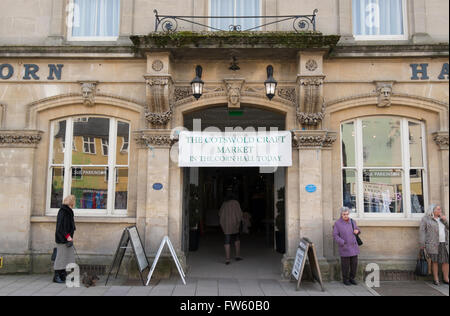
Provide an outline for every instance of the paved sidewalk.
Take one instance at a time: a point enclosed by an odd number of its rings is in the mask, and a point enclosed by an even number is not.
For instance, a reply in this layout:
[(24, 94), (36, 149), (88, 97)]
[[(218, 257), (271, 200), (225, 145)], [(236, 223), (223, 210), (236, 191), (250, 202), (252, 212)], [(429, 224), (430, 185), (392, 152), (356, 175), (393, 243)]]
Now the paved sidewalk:
[[(52, 283), (52, 275), (6, 275), (0, 277), (0, 296), (378, 296), (380, 292), (383, 295), (402, 295), (402, 293), (396, 293), (396, 284), (400, 285), (398, 290), (409, 288), (408, 292), (403, 293), (412, 295), (419, 294), (422, 288), (422, 295), (448, 295), (448, 286), (444, 285), (438, 287), (422, 282), (382, 282), (382, 288), (388, 284), (385, 291), (381, 290), (375, 291), (368, 289), (363, 283), (356, 286), (346, 286), (339, 282), (331, 282), (325, 283), (325, 292), (321, 291), (318, 283), (303, 282), (299, 291), (295, 291), (296, 283), (283, 280), (269, 279), (236, 279), (188, 278), (185, 286), (177, 276), (170, 279), (152, 282), (153, 284), (144, 287), (140, 281), (120, 279), (112, 280), (105, 287), (105, 277), (101, 277), (96, 286), (87, 288), (82, 284), (80, 288), (69, 288), (64, 284)], [(410, 290), (415, 287), (419, 290), (414, 293)]]

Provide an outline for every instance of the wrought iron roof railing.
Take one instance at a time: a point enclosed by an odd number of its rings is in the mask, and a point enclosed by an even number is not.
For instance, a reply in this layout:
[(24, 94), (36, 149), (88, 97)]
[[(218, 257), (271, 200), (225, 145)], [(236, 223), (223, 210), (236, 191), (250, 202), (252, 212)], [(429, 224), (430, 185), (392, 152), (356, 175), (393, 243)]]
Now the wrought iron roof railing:
[[(296, 15), (274, 16), (185, 16), (163, 15), (158, 14), (156, 8), (153, 12), (155, 13), (155, 32), (159, 31), (168, 32), (175, 32), (178, 28), (178, 22), (180, 21), (204, 27), (213, 31), (254, 31), (266, 26), (292, 20), (293, 27), (294, 31), (299, 32), (312, 31), (316, 32), (316, 17), (319, 9), (314, 10), (312, 15)], [(209, 24), (210, 19), (256, 19), (254, 18), (274, 19), (278, 20), (266, 23), (246, 29), (242, 29), (242, 25), (234, 24), (229, 25), (228, 29), (223, 29), (191, 20), (194, 19), (207, 20)]]

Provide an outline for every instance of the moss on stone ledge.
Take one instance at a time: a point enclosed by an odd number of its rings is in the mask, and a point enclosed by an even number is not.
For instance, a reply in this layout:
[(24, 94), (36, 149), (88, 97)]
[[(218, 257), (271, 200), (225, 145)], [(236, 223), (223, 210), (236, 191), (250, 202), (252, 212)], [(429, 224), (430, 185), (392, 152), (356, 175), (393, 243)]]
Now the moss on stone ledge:
[(315, 32), (304, 32), (300, 33), (294, 32), (199, 32), (181, 31), (168, 33), (156, 32), (143, 36), (131, 36), (130, 38), (137, 49), (153, 48), (291, 48), (295, 49), (318, 48), (330, 48), (335, 46), (339, 40), (340, 36), (336, 35), (325, 35)]

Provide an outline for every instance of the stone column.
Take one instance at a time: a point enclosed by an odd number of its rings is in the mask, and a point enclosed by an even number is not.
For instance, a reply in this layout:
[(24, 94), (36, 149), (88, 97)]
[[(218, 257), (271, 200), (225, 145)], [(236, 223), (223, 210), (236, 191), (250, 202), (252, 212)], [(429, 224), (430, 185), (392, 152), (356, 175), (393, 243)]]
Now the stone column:
[(0, 274), (6, 273), (31, 272), (30, 238), (30, 220), (32, 209), (32, 190), (34, 158), (35, 150), (41, 139), (42, 131), (26, 130), (0, 130), (0, 233), (0, 253), (4, 258), (3, 267), (0, 271)]
[(433, 133), (433, 138), (436, 143), (439, 147), (440, 151), (440, 166), (439, 170), (441, 170), (440, 176), (441, 178), (441, 199), (442, 207), (447, 216), (449, 215), (449, 131), (442, 131), (440, 132)]

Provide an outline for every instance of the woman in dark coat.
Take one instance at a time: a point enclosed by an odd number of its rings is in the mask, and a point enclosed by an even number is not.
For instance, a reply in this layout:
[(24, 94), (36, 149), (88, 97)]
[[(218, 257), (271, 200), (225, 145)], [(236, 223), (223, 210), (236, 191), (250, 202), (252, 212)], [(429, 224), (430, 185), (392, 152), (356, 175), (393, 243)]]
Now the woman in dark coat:
[(56, 258), (54, 264), (54, 270), (55, 272), (53, 282), (58, 283), (65, 283), (67, 265), (71, 263), (75, 263), (75, 257), (73, 243), (73, 237), (76, 229), (75, 225), (73, 209), (75, 205), (75, 196), (70, 195), (63, 199), (63, 204), (58, 213), (57, 218), (55, 237), (57, 252)]

